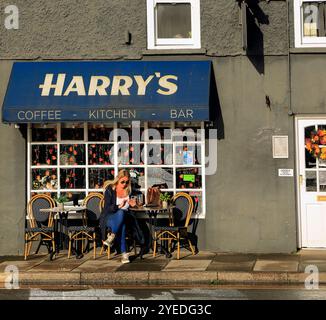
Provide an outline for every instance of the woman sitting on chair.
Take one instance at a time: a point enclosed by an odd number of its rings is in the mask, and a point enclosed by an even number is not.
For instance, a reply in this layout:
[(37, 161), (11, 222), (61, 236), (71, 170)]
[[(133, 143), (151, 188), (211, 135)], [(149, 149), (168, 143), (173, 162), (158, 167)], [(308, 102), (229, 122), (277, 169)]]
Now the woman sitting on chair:
[(113, 181), (109, 183), (105, 192), (105, 199), (104, 208), (100, 218), (100, 224), (102, 239), (106, 238), (105, 234), (107, 227), (110, 231), (106, 239), (103, 243), (107, 246), (111, 246), (114, 241), (117, 240), (121, 247), (122, 258), (121, 263), (130, 263), (127, 252), (126, 239), (126, 223), (125, 218), (128, 208), (136, 205), (136, 201), (128, 198), (131, 192), (130, 181), (130, 173), (126, 170), (120, 170), (117, 177)]

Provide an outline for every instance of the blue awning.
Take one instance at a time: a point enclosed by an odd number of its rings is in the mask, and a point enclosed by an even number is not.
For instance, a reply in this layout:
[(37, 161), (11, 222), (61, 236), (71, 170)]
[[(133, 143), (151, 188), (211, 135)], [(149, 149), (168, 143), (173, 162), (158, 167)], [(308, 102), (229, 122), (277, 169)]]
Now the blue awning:
[(211, 66), (211, 61), (123, 61), (119, 62), (107, 61), (84, 61), (82, 62), (16, 62), (13, 66), (2, 110), (2, 120), (6, 123), (28, 123), (78, 121), (94, 122), (125, 121), (143, 120), (148, 121), (209, 121), (209, 113)]

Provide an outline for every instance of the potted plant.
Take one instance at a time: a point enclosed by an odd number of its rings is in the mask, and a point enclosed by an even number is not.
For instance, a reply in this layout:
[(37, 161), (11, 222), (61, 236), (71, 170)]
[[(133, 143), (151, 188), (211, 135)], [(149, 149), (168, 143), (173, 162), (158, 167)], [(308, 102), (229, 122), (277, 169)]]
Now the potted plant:
[(165, 209), (168, 207), (168, 202), (170, 201), (171, 197), (171, 195), (167, 192), (163, 193), (160, 194), (160, 199), (162, 202), (162, 208)]
[(54, 201), (55, 200), (57, 204), (60, 209), (60, 210), (64, 210), (64, 203), (68, 201), (68, 199), (67, 195), (61, 195), (58, 197), (59, 196), (54, 197)]

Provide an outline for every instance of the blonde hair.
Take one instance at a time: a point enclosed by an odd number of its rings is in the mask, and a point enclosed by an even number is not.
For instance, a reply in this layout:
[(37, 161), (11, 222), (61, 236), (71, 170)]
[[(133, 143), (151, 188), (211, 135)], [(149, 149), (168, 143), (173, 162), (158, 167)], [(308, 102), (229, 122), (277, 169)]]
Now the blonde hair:
[(125, 169), (123, 169), (119, 171), (117, 176), (112, 180), (109, 180), (105, 181), (103, 187), (104, 191), (109, 187), (110, 187), (114, 190), (116, 187), (120, 179), (124, 177), (128, 177), (129, 181), (128, 188), (127, 186), (128, 195), (131, 191), (131, 188), (130, 175), (129, 171)]

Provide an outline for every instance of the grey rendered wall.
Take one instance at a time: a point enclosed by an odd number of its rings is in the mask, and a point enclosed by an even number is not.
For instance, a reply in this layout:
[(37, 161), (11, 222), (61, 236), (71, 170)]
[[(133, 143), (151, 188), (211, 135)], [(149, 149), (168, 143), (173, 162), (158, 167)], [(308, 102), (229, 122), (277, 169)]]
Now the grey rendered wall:
[[(26, 141), (20, 130), (16, 129), (12, 126), (5, 125), (0, 123), (0, 204), (0, 255), (8, 255), (21, 254), (23, 246), (23, 234), (25, 217), (26, 189)], [(12, 62), (0, 62), (0, 103), (2, 103), (10, 74)]]
[[(213, 176), (207, 176), (207, 218), (199, 224), (201, 247), (223, 251), (252, 252), (290, 252), (296, 250), (296, 222), (294, 178), (278, 177), (278, 168), (294, 168), (293, 118), (288, 116), (287, 81), (287, 62), (285, 57), (268, 57), (265, 61), (265, 76), (260, 76), (246, 57), (235, 58), (219, 58), (214, 61), (215, 70), (224, 126), (224, 139), (218, 141), (217, 158), (217, 173)], [(272, 135), (289, 135), (290, 159), (272, 159)], [(265, 95), (270, 96), (271, 108), (266, 107)]]
[[(278, 178), (277, 168), (294, 168), (293, 118), (288, 116), (287, 67), (287, 18), (286, 1), (261, 2), (255, 8), (257, 17), (253, 34), (256, 38), (251, 53), (259, 56), (243, 57), (241, 49), (241, 28), (236, 0), (201, 0), (202, 48), (208, 52), (200, 56), (186, 55), (162, 55), (145, 56), (146, 52), (146, 0), (54, 0), (15, 0), (20, 12), (20, 30), (6, 30), (3, 24), (5, 17), (4, 8), (9, 2), (0, 0), (0, 59), (10, 61), (20, 59), (40, 60), (101, 59), (144, 59), (163, 60), (213, 59), (218, 92), (224, 125), (224, 139), (218, 140), (217, 174), (207, 177), (207, 218), (200, 222), (198, 231), (200, 248), (222, 251), (251, 252), (290, 252), (296, 250), (296, 235), (294, 181), (290, 178)], [(0, 157), (0, 200), (5, 210), (0, 210), (0, 255), (21, 253), (23, 241), (23, 219), (26, 200), (25, 167), (25, 141), (19, 130), (0, 124), (0, 145), (7, 155)], [(272, 159), (271, 138), (273, 134), (289, 134), (290, 158), (285, 160)], [(10, 63), (2, 62), (0, 67), (0, 103), (4, 94), (9, 74)], [(132, 45), (125, 45), (124, 39), (126, 29), (132, 33)], [(271, 102), (271, 110), (265, 106), (265, 95), (269, 95)], [(13, 165), (8, 166), (7, 161), (12, 161)]]
[(326, 114), (326, 94), (325, 96), (326, 88), (326, 60), (324, 54), (291, 54), (292, 92), (293, 112), (301, 114)]
[[(13, 3), (19, 8), (20, 16), (20, 23), (19, 30), (6, 30), (4, 26), (5, 15), (4, 8), (11, 2), (0, 0), (0, 54), (0, 58), (13, 59), (71, 59), (136, 58), (140, 58), (146, 47), (146, 0), (62, 0), (58, 1), (48, 0), (17, 0)], [(241, 53), (241, 30), (237, 0), (201, 0), (201, 20), (202, 48), (207, 49), (209, 54), (230, 56)], [(287, 6), (285, 1), (261, 1), (258, 5), (252, 6), (261, 35), (254, 32), (254, 36), (262, 37), (262, 47), (253, 47), (257, 53), (276, 55), (287, 53)], [(125, 45), (125, 30), (132, 32), (132, 45)]]

